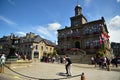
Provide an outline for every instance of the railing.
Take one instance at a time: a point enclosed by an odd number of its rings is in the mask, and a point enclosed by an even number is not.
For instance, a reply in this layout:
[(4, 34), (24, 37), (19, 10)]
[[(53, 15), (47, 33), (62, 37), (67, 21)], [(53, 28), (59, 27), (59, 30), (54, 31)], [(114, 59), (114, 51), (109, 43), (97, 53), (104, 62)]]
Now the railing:
[(8, 66), (4, 64), (4, 66), (10, 70), (11, 71), (21, 76), (26, 77), (31, 79), (42, 80), (60, 80), (72, 78), (81, 76), (81, 80), (86, 80), (84, 74), (84, 73), (72, 76), (67, 76), (64, 78), (60, 78), (48, 79), (38, 78), (25, 75), (16, 71), (12, 69)]

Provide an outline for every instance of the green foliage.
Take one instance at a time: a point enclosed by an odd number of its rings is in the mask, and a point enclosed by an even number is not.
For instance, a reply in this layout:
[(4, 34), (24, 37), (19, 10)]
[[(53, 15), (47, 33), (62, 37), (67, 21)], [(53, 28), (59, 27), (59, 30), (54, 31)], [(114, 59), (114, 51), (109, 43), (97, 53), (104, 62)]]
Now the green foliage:
[(103, 49), (99, 49), (98, 51), (98, 55), (101, 57), (105, 56), (104, 55), (104, 50)]
[(57, 51), (55, 50), (52, 52), (46, 53), (46, 56), (51, 56), (51, 57), (56, 55), (57, 53)]
[(46, 53), (46, 56), (51, 56), (52, 53), (48, 52), (50, 53)]
[(55, 49), (53, 52), (53, 56), (54, 56), (58, 53), (57, 52)]

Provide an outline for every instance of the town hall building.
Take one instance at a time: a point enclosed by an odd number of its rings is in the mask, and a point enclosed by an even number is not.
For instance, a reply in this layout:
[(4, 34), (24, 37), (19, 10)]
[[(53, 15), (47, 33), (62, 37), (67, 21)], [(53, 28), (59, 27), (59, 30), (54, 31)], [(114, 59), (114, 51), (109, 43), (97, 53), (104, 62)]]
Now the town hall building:
[(110, 53), (109, 42), (109, 38), (107, 26), (105, 22), (104, 17), (101, 17), (101, 19), (96, 20), (88, 22), (86, 18), (82, 13), (82, 8), (81, 6), (77, 4), (75, 7), (75, 16), (71, 17), (70, 16), (71, 25), (70, 27), (66, 26), (64, 27), (66, 28), (60, 29), (58, 31), (58, 46), (59, 54), (81, 54), (79, 53), (84, 52), (86, 54), (94, 54), (98, 53), (98, 50), (103, 50), (106, 55), (109, 55)]

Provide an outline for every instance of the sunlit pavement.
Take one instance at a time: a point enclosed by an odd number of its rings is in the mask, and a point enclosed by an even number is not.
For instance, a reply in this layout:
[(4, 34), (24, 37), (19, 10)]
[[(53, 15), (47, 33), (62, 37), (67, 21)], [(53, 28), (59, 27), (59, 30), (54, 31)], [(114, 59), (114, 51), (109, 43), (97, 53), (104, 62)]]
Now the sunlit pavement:
[[(61, 73), (64, 74), (65, 72), (65, 68), (64, 64), (53, 63), (49, 63), (33, 62), (35, 63), (31, 63), (28, 65), (23, 65), (25, 66), (21, 65), (13, 66), (10, 68), (15, 71), (15, 72), (12, 71), (6, 68), (5, 69), (5, 73), (0, 73), (0, 80), (37, 80), (44, 79), (48, 80), (46, 79), (51, 79), (51, 80), (53, 79), (66, 78), (68, 77), (64, 75), (60, 75)], [(86, 80), (120, 80), (120, 65), (118, 68), (114, 67), (111, 67), (111, 71), (107, 71), (106, 69), (102, 69), (98, 67), (96, 68), (95, 69), (94, 65), (82, 64), (78, 64), (74, 63), (73, 65), (72, 63), (72, 69), (71, 67), (72, 72), (72, 76), (80, 74), (83, 72), (84, 72)], [(77, 77), (65, 79), (62, 80), (80, 80), (81, 76), (79, 76)], [(18, 73), (15, 73), (16, 71)]]

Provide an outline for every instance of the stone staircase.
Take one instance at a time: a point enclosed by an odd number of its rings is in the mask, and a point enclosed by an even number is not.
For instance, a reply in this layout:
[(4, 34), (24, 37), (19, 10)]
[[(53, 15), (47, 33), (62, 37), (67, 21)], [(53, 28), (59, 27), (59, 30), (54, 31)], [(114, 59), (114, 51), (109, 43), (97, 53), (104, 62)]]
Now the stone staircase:
[(73, 63), (77, 63), (86, 64), (90, 64), (91, 62), (91, 57), (95, 56), (93, 55), (69, 55), (71, 60), (72, 60)]

